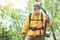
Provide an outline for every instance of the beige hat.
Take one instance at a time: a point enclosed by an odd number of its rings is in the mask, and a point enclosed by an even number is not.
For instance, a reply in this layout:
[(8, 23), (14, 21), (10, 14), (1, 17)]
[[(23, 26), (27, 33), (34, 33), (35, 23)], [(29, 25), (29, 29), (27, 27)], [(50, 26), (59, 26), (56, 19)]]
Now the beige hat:
[(37, 5), (40, 9), (42, 7), (42, 3), (40, 2), (35, 2), (34, 5)]

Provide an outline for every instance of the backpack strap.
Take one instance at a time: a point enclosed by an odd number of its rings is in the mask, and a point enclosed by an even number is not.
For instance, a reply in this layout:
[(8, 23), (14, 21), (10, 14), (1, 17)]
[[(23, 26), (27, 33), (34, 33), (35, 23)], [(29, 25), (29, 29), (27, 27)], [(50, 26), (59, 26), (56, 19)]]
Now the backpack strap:
[[(30, 27), (30, 21), (35, 21), (35, 20), (31, 19), (31, 15), (32, 15), (32, 13), (30, 13), (30, 15), (29, 15), (29, 27)], [(38, 20), (38, 21), (42, 21), (43, 24), (43, 13), (41, 13), (41, 20)], [(36, 21), (37, 21), (37, 20)]]
[(43, 13), (41, 13), (41, 20), (43, 24)]
[[(43, 22), (43, 13), (41, 11), (41, 15), (40, 13), (42, 24)], [(40, 29), (40, 33), (41, 35), (41, 31)], [(43, 29), (43, 26), (42, 27)]]
[(30, 25), (31, 17), (32, 13), (30, 13), (29, 18), (29, 27), (30, 29)]

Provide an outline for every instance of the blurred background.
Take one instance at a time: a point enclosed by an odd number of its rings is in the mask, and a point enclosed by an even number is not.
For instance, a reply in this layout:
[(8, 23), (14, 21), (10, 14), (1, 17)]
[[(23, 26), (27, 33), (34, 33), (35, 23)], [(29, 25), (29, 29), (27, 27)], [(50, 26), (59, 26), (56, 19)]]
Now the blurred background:
[[(23, 24), (27, 15), (30, 13), (31, 13), (31, 10), (32, 12), (34, 2), (36, 2), (36, 0), (0, 0), (0, 40), (22, 40), (21, 36), (22, 32), (21, 29), (22, 31)], [(43, 5), (42, 6), (47, 12), (48, 16), (49, 14), (50, 19), (53, 23), (52, 27), (53, 27), (56, 39), (59, 40), (60, 40), (60, 0), (39, 0), (37, 1), (42, 2)], [(46, 36), (45, 40), (54, 40), (53, 37), (53, 35), (50, 28), (46, 30), (49, 31), (50, 31), (50, 36), (48, 39)]]

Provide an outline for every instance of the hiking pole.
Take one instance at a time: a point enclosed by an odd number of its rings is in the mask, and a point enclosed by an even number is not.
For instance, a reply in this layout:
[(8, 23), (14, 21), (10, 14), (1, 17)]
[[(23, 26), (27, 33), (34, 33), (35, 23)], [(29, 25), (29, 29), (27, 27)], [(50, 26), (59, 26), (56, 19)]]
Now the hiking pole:
[(45, 34), (46, 32), (47, 20), (45, 20), (44, 32), (43, 36), (43, 40), (45, 40)]
[(52, 25), (51, 28), (53, 35), (54, 40), (57, 40), (55, 35)]

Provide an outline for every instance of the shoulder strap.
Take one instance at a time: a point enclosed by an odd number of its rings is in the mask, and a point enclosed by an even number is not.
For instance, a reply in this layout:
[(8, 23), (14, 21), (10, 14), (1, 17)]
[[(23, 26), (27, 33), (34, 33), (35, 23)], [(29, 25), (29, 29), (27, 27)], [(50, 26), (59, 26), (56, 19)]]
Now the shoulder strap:
[(30, 13), (29, 18), (29, 28), (30, 26), (30, 22), (32, 13)]
[[(29, 18), (29, 27), (30, 25), (31, 17), (32, 13), (30, 13)], [(43, 23), (43, 13), (41, 13), (41, 20)]]
[[(29, 27), (30, 25), (31, 17), (32, 13), (30, 13), (29, 18)], [(41, 20), (43, 23), (43, 13), (41, 13)]]
[(43, 13), (41, 13), (41, 18), (43, 24)]

